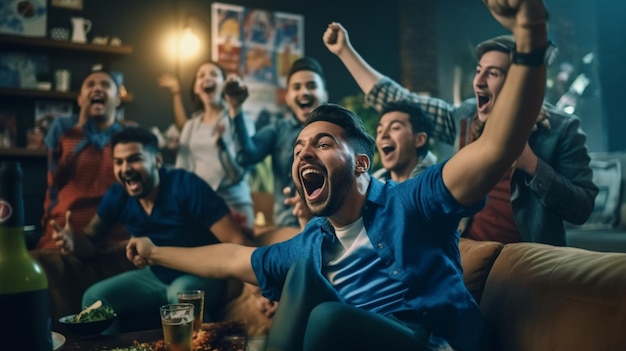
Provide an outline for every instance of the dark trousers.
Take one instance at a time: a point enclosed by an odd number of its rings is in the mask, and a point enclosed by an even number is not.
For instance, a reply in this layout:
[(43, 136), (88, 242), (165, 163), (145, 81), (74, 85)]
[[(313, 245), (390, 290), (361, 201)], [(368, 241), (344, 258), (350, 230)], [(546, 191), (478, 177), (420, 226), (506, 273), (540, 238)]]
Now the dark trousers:
[(307, 260), (301, 260), (292, 266), (287, 276), (278, 308), (274, 316), (267, 343), (267, 351), (310, 351), (336, 351), (357, 350), (361, 351), (400, 350), (409, 350), (414, 351), (427, 350), (428, 334), (421, 331), (416, 331), (393, 319), (346, 304), (329, 283)]

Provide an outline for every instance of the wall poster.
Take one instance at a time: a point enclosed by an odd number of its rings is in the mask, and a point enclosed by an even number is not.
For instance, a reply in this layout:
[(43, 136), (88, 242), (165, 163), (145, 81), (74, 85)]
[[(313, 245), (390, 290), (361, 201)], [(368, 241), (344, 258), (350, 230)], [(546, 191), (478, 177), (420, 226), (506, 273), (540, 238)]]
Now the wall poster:
[(28, 1), (14, 0), (0, 0), (0, 33), (25, 36), (42, 37), (46, 36), (47, 12), (47, 4), (46, 0), (32, 0)]
[(244, 82), (249, 87), (250, 95), (243, 107), (256, 121), (261, 114), (273, 113), (274, 114), (283, 113), (283, 98), (287, 72), (291, 64), (295, 59), (304, 56), (304, 17), (301, 15), (270, 11), (259, 9), (220, 3), (212, 3), (212, 59), (220, 64), (230, 73), (236, 73), (241, 76)]

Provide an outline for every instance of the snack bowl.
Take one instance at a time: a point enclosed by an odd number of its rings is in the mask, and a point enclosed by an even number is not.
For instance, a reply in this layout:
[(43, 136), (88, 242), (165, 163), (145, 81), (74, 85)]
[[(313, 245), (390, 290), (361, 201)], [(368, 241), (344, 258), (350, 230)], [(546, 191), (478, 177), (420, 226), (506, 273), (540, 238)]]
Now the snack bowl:
[(104, 331), (114, 322), (117, 316), (115, 314), (109, 318), (96, 320), (86, 321), (75, 321), (76, 317), (76, 314), (66, 316), (62, 317), (58, 320), (63, 326), (67, 331), (75, 336), (82, 337), (92, 337), (100, 335)]

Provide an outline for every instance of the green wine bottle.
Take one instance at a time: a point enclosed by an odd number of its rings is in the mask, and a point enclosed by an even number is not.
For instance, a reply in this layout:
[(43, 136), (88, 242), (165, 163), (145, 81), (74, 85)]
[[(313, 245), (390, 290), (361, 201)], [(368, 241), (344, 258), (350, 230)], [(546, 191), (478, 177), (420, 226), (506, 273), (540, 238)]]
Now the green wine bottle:
[(47, 278), (41, 267), (32, 257), (27, 250), (24, 233), (24, 214), (22, 190), (23, 175), (19, 162), (4, 161), (0, 169), (0, 305), (2, 309), (3, 316), (0, 323), (0, 332), (3, 342), (12, 341), (8, 344), (17, 345), (19, 350), (36, 351), (52, 351), (52, 345), (50, 307), (50, 299)]

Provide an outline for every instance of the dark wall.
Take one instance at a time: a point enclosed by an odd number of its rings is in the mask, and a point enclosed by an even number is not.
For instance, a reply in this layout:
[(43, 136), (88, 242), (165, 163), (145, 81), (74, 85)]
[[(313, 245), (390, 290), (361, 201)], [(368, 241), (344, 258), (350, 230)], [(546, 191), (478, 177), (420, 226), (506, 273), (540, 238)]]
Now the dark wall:
[[(114, 62), (114, 69), (124, 72), (127, 89), (134, 94), (134, 101), (125, 106), (125, 118), (134, 120), (147, 127), (156, 126), (162, 130), (172, 123), (170, 94), (157, 86), (157, 77), (164, 72), (175, 73), (175, 64), (166, 58), (161, 46), (164, 36), (181, 25), (187, 14), (193, 14), (191, 20), (194, 27), (206, 27), (207, 47), (210, 47), (210, 35), (211, 3), (203, 0), (171, 1), (134, 0), (130, 1), (111, 0), (107, 1), (85, 1), (82, 15), (92, 20), (94, 26), (88, 36), (101, 35), (119, 36), (124, 42), (134, 47), (134, 54)], [(326, 49), (322, 42), (322, 35), (329, 22), (338, 21), (347, 27), (352, 41), (374, 66), (395, 78), (399, 77), (399, 47), (397, 21), (397, 1), (382, 2), (370, 0), (361, 1), (357, 4), (330, 0), (310, 2), (275, 0), (271, 1), (232, 1), (228, 4), (299, 14), (305, 17), (305, 54), (317, 58), (324, 67), (331, 102), (337, 102), (346, 95), (356, 94), (359, 89), (338, 59)], [(183, 87), (186, 91), (191, 82), (191, 78), (201, 58), (211, 58), (209, 49), (203, 51), (197, 60), (184, 63), (180, 71)]]
[(609, 151), (626, 151), (626, 139), (623, 134), (626, 129), (626, 110), (623, 105), (626, 94), (626, 73), (624, 68), (626, 60), (626, 41), (624, 37), (626, 30), (626, 2), (614, 0), (600, 0), (598, 4), (597, 17), (598, 21), (599, 75), (602, 92), (602, 102), (605, 112), (603, 122), (608, 124), (606, 142)]

